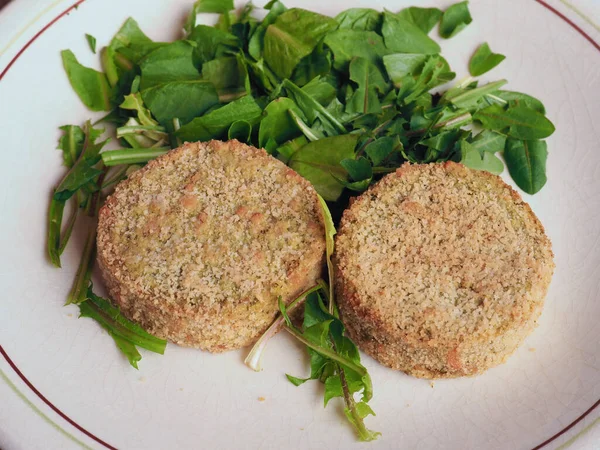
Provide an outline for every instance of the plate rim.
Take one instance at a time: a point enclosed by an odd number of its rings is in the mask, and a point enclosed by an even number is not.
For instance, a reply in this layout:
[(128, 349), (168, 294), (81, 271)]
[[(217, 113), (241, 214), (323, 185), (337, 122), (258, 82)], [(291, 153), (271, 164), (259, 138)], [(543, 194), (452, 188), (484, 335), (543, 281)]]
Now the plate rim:
[[(117, 450), (116, 448), (84, 428), (64, 413), (41, 393), (27, 378), (0, 344), (0, 353), (14, 372), (33, 393), (63, 419), (79, 431), (109, 450)], [(79, 7), (85, 0), (77, 0), (51, 20), (30, 38), (14, 55), (0, 73), (0, 82), (21, 56), (42, 34), (63, 17)], [(600, 52), (600, 44), (582, 28), (564, 14), (544, 0), (532, 0), (534, 1), (566, 23)], [(572, 429), (600, 406), (600, 398), (575, 419), (556, 433), (532, 449), (538, 450), (548, 445)], [(591, 429), (597, 424), (599, 420), (595, 420), (575, 435), (566, 444), (571, 444), (579, 437)], [(68, 436), (81, 444), (76, 438), (50, 419), (46, 417), (50, 421)], [(15, 385), (10, 385), (17, 394), (23, 395)], [(28, 24), (27, 29), (42, 17), (38, 16), (34, 21)], [(41, 411), (34, 411), (40, 414), (45, 417)], [(10, 44), (3, 50), (9, 50)], [(4, 372), (0, 370), (1, 374), (5, 376)], [(23, 34), (26, 29), (21, 30)], [(31, 407), (35, 409), (32, 403)]]

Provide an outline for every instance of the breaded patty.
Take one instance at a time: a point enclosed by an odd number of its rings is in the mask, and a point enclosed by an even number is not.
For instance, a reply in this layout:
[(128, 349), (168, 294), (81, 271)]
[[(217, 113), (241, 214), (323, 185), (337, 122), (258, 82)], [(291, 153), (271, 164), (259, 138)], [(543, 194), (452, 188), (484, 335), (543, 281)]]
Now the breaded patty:
[(385, 365), (418, 377), (437, 378), (465, 376), (478, 374), (505, 361), (536, 326), (554, 269), (551, 244), (536, 216), (518, 194), (497, 176), (469, 169), (459, 164), (449, 162), (441, 164), (415, 165), (406, 164), (359, 197), (343, 215), (336, 242), (335, 261), (339, 308), (350, 337), (366, 352)]
[(152, 334), (179, 344), (218, 352), (250, 345), (277, 316), (279, 295), (287, 302), (315, 283), (321, 273), (325, 248), (323, 219), (318, 197), (310, 183), (282, 163), (265, 152), (233, 140), (228, 142), (188, 143), (154, 160), (119, 184), (100, 212), (97, 243), (99, 265), (110, 295), (126, 317), (139, 323)]

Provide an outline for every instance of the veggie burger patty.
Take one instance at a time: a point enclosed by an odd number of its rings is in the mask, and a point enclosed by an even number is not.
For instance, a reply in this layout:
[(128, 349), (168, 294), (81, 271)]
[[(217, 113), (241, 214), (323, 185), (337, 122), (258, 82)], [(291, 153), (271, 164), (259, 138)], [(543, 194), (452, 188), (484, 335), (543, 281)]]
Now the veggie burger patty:
[(151, 333), (179, 344), (218, 352), (249, 345), (264, 332), (277, 315), (279, 295), (287, 302), (315, 283), (321, 272), (325, 249), (324, 226), (318, 197), (309, 182), (265, 152), (233, 140), (228, 142), (188, 143), (151, 162), (119, 185), (100, 212), (98, 230), (98, 261), (109, 292), (125, 316), (139, 323)]
[(406, 164), (362, 195), (344, 212), (336, 242), (335, 265), (340, 311), (350, 336), (361, 348), (383, 364), (418, 377), (429, 378), (455, 377), (480, 373), (505, 361), (536, 325), (554, 269), (552, 247), (540, 222), (520, 196), (497, 176), (469, 169), (459, 164), (449, 162), (441, 164), (415, 165)]

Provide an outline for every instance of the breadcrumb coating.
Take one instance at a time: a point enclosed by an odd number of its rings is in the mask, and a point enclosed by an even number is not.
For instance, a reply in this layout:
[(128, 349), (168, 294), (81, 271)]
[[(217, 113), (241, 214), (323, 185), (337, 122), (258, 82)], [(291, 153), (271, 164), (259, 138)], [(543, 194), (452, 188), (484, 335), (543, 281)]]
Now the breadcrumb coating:
[(325, 247), (323, 218), (317, 195), (310, 183), (279, 161), (260, 150), (232, 140), (227, 142), (188, 143), (151, 162), (118, 185), (99, 213), (98, 240), (98, 261), (110, 295), (126, 317), (139, 323), (151, 333), (179, 344), (216, 352), (248, 346), (265, 331), (278, 312), (278, 296), (289, 302), (299, 293), (314, 284), (321, 274)]
[(536, 326), (554, 269), (552, 247), (539, 220), (516, 192), (495, 175), (469, 169), (460, 164), (448, 162), (441, 164), (414, 165), (406, 164), (362, 195), (344, 213), (336, 241), (335, 264), (339, 308), (350, 336), (362, 349), (386, 366), (423, 378), (457, 377), (478, 374), (505, 361)]

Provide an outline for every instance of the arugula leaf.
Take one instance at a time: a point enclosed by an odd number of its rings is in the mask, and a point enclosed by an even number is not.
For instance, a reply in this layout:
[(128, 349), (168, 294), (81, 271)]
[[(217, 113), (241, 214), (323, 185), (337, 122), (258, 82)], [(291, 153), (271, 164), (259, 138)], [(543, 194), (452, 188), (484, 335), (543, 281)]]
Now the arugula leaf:
[(304, 86), (312, 80), (319, 76), (328, 74), (331, 69), (331, 54), (329, 50), (324, 48), (323, 44), (319, 44), (308, 56), (302, 58), (294, 70), (291, 79), (293, 82), (299, 86)]
[(362, 156), (356, 159), (346, 159), (341, 161), (340, 164), (348, 173), (353, 182), (347, 182), (344, 180), (335, 177), (337, 181), (341, 183), (345, 187), (351, 190), (359, 192), (366, 190), (371, 183), (373, 174), (373, 170), (371, 165), (367, 159)]
[[(370, 376), (360, 361), (360, 356), (354, 343), (344, 335), (344, 327), (336, 314), (330, 314), (325, 308), (318, 293), (312, 293), (307, 297), (305, 305), (303, 331), (296, 329), (290, 321), (284, 303), (280, 301), (280, 310), (286, 322), (286, 330), (301, 342), (306, 345), (311, 359), (311, 373), (309, 378), (303, 379), (287, 375), (288, 379), (297, 386), (310, 379), (319, 380), (325, 383), (325, 406), (333, 397), (343, 397), (346, 404), (346, 415), (357, 432), (359, 439), (365, 441), (376, 439), (381, 434), (367, 430), (362, 419), (373, 412), (366, 403), (372, 396), (372, 389)], [(362, 399), (358, 404), (354, 399), (354, 394), (362, 391)]]
[(374, 166), (378, 166), (382, 164), (397, 148), (401, 146), (398, 136), (384, 136), (373, 141), (364, 147), (365, 152), (371, 160)]
[(401, 87), (406, 77), (411, 75), (424, 66), (425, 62), (429, 59), (428, 55), (404, 53), (397, 53), (383, 56), (383, 61), (389, 77), (394, 83), (396, 87)]
[(341, 166), (346, 170), (351, 178), (356, 181), (360, 181), (371, 178), (373, 173), (371, 165), (367, 159), (362, 156), (356, 159), (345, 159), (340, 162)]
[(144, 102), (153, 115), (163, 126), (169, 126), (174, 118), (178, 118), (183, 123), (188, 123), (195, 117), (200, 116), (210, 108), (218, 104), (219, 100), (218, 95), (212, 83), (202, 80), (194, 80), (192, 81), (175, 81), (154, 86), (141, 92), (142, 98)]
[(545, 115), (546, 111), (545, 108), (541, 101), (529, 95), (522, 93), (511, 91), (506, 91), (502, 90), (495, 93), (494, 92), (494, 96), (500, 99), (505, 102), (507, 102), (509, 106), (525, 106), (538, 112)]
[(518, 139), (532, 140), (545, 138), (551, 135), (555, 129), (553, 124), (542, 114), (532, 109), (525, 106), (518, 106), (510, 107), (506, 110), (498, 105), (492, 105), (473, 114), (473, 119), (480, 122), (485, 128), (499, 132)]
[(466, 140), (460, 141), (461, 158), (460, 162), (466, 166), (478, 170), (483, 170), (497, 175), (503, 172), (504, 165), (501, 160), (496, 157), (493, 153), (485, 151), (478, 150), (476, 146)]
[[(166, 45), (166, 43), (155, 42), (148, 38), (139, 27), (138, 23), (133, 18), (128, 18), (110, 42), (109, 48), (128, 60), (128, 65), (137, 64), (150, 52), (162, 46)], [(124, 60), (120, 64), (127, 64)]]
[(192, 41), (196, 44), (194, 48), (194, 62), (200, 66), (205, 63), (219, 57), (225, 56), (239, 52), (242, 44), (238, 38), (232, 34), (214, 27), (203, 25), (196, 26), (188, 37), (188, 41)]
[(307, 84), (302, 87), (302, 91), (303, 91), (319, 103), (324, 106), (329, 105), (336, 97), (337, 92), (335, 87), (331, 83), (329, 79), (325, 77), (313, 78), (308, 84)]
[(108, 111), (112, 109), (110, 100), (111, 94), (111, 89), (104, 73), (85, 67), (78, 62), (74, 54), (69, 50), (64, 50), (61, 52), (63, 64), (71, 85), (83, 103), (92, 111)]
[(250, 38), (248, 45), (248, 54), (257, 61), (261, 59), (263, 55), (264, 41), (264, 36), (269, 25), (273, 24), (280, 15), (288, 9), (280, 2), (276, 0), (273, 0), (263, 7), (269, 11), (263, 20), (258, 26)]
[(367, 8), (350, 8), (338, 14), (335, 19), (339, 24), (339, 30), (376, 31), (380, 28), (382, 14), (375, 10)]
[(366, 429), (362, 423), (362, 421), (369, 415), (376, 415), (367, 403), (363, 401), (356, 403), (354, 409), (346, 408), (344, 410), (345, 415), (358, 431), (360, 440), (368, 442), (375, 440), (381, 435), (381, 433)]
[(290, 139), (298, 135), (299, 131), (294, 122), (288, 113), (289, 109), (301, 116), (305, 116), (293, 100), (285, 97), (280, 97), (267, 105), (263, 113), (264, 116), (260, 123), (259, 128), (258, 141), (260, 147), (264, 147), (269, 139), (273, 139), (277, 144), (281, 144)]
[(307, 137), (303, 136), (298, 137), (286, 142), (277, 148), (277, 158), (288, 165), (289, 160), (294, 153), (308, 143)]
[(130, 94), (125, 97), (123, 102), (119, 106), (120, 108), (128, 110), (132, 110), (137, 112), (137, 116), (140, 123), (145, 126), (157, 126), (158, 122), (152, 118), (150, 111), (145, 107), (142, 99), (139, 93)]
[(230, 11), (234, 9), (234, 4), (233, 0), (197, 0), (194, 4), (189, 14), (188, 15), (184, 25), (184, 30), (188, 36), (196, 26), (196, 16), (201, 13), (215, 13), (224, 14), (227, 18)]
[(400, 104), (408, 105), (420, 98), (429, 91), (438, 85), (443, 84), (455, 78), (455, 73), (451, 72), (447, 62), (441, 55), (433, 55), (428, 57), (423, 65), (411, 76), (406, 76), (399, 82), (400, 88), (398, 95), (398, 100)]
[[(310, 141), (316, 141), (327, 136), (316, 126), (312, 127), (308, 126), (302, 118), (293, 110), (288, 110), (287, 112), (291, 119), (306, 137)], [(315, 122), (317, 125), (319, 123)]]
[(94, 166), (100, 161), (99, 153), (103, 146), (107, 143), (108, 139), (99, 143), (95, 142), (104, 131), (103, 129), (94, 129), (88, 121), (84, 127), (83, 131), (85, 136), (83, 145), (79, 153), (78, 158), (64, 177), (54, 191), (53, 198), (58, 201), (65, 201), (72, 197), (76, 192), (98, 177), (103, 171)]
[(532, 195), (538, 192), (545, 184), (547, 180), (546, 174), (547, 146), (546, 141), (532, 140), (522, 140), (510, 138), (506, 140), (506, 146), (504, 152), (504, 156), (510, 175), (520, 188), (527, 193)]
[(359, 136), (355, 134), (347, 134), (325, 138), (306, 144), (294, 153), (287, 164), (302, 176), (310, 181), (321, 196), (328, 201), (335, 201), (341, 195), (343, 188), (331, 174), (343, 180), (347, 180), (347, 172), (340, 164), (341, 160), (354, 158), (354, 152)]
[(400, 11), (397, 15), (401, 18), (414, 24), (425, 33), (428, 34), (439, 21), (442, 16), (442, 11), (437, 8), (408, 7)]
[(457, 34), (473, 21), (468, 8), (468, 1), (463, 1), (450, 6), (449, 8), (445, 10), (442, 16), (439, 28), (440, 35), (444, 38), (451, 38)]
[(463, 92), (457, 91), (450, 97), (447, 99), (457, 108), (471, 110), (477, 107), (480, 100), (482, 98), (486, 95), (496, 91), (496, 90), (508, 82), (505, 80), (500, 80), (476, 88), (462, 91)]
[(281, 81), (271, 70), (262, 59), (256, 62), (251, 61), (250, 59), (246, 59), (246, 64), (248, 65), (251, 82), (255, 84), (257, 88), (262, 90), (267, 93), (271, 93), (270, 98), (278, 96), (280, 94), (281, 86)]
[(373, 31), (368, 31), (352, 29), (340, 29), (328, 34), (324, 40), (324, 44), (328, 46), (334, 54), (333, 66), (336, 70), (343, 71), (348, 70), (348, 66), (351, 60), (355, 57), (361, 57), (366, 59), (375, 64), (381, 65), (381, 57), (391, 52), (385, 47), (382, 36)]
[(250, 143), (252, 132), (252, 124), (245, 120), (238, 120), (233, 122), (229, 128), (227, 136), (229, 140), (235, 139), (241, 142)]
[(192, 56), (195, 47), (188, 41), (176, 41), (159, 48), (149, 53), (140, 63), (141, 75), (140, 89), (144, 90), (157, 85), (174, 81), (196, 80), (200, 78), (200, 74), (192, 61)]
[(203, 64), (202, 69), (202, 78), (211, 82), (218, 91), (219, 98), (222, 103), (230, 101), (250, 93), (249, 81), (247, 68), (243, 59), (238, 56), (229, 56), (214, 59)]
[(95, 54), (96, 54), (96, 38), (93, 36), (89, 34), (85, 34), (85, 36), (91, 51)]
[(388, 87), (386, 82), (378, 68), (366, 59), (358, 57), (353, 59), (349, 66), (350, 79), (358, 84), (358, 86), (347, 105), (346, 110), (349, 112), (357, 112), (365, 114), (378, 113), (381, 111), (381, 105), (378, 97), (378, 93), (382, 94), (386, 92)]
[(110, 86), (114, 88), (119, 81), (120, 76), (123, 71), (123, 69), (118, 66), (116, 62), (116, 52), (108, 46), (102, 49), (100, 54), (102, 67), (104, 71)]
[(411, 22), (385, 10), (383, 17), (382, 33), (386, 47), (392, 52), (426, 54), (437, 54), (441, 51), (439, 45), (425, 34), (418, 26)]
[(135, 346), (138, 346), (159, 354), (164, 354), (167, 342), (148, 333), (139, 326), (122, 316), (118, 308), (112, 306), (108, 300), (94, 295), (91, 284), (87, 289), (85, 300), (79, 304), (80, 312), (80, 317), (87, 317), (96, 320), (109, 334), (114, 340), (118, 347), (128, 359), (130, 363), (134, 368), (138, 368), (137, 363), (141, 360), (141, 356)]
[[(94, 129), (88, 121), (83, 128), (72, 125), (67, 125), (59, 128), (65, 133), (59, 140), (59, 148), (63, 153), (63, 162), (70, 169), (53, 192), (48, 213), (47, 250), (50, 261), (57, 267), (61, 266), (60, 257), (67, 244), (76, 219), (78, 206), (85, 206), (89, 192), (98, 190), (100, 186), (96, 184), (103, 171), (93, 166), (99, 161), (99, 152), (107, 141), (95, 143), (104, 130), (100, 129)], [(74, 202), (72, 213), (65, 229), (61, 235), (63, 215), (66, 202), (72, 196)], [(78, 197), (73, 197), (77, 193)]]
[(483, 130), (475, 136), (470, 140), (471, 145), (476, 149), (481, 152), (485, 152), (496, 153), (504, 150), (506, 141), (506, 136), (503, 135), (490, 130)]
[(81, 158), (76, 162), (68, 173), (55, 190), (54, 195), (54, 199), (61, 201), (65, 201), (72, 197), (77, 191), (85, 186), (91, 181), (97, 178), (103, 171), (95, 167), (94, 167), (100, 160), (100, 156), (94, 156), (96, 157)]
[(235, 122), (240, 120), (244, 120), (252, 124), (258, 121), (262, 113), (262, 109), (251, 96), (245, 96), (193, 120), (175, 132), (176, 136), (186, 141), (206, 141), (212, 139), (218, 139), (225, 136), (230, 126)]
[(58, 149), (62, 150), (63, 154), (63, 164), (70, 169), (77, 160), (83, 149), (85, 138), (85, 133), (81, 127), (74, 125), (65, 125), (58, 128), (65, 133), (60, 137), (59, 142)]
[(278, 16), (274, 23), (268, 26), (264, 38), (264, 59), (275, 74), (282, 78), (289, 78), (300, 61), (311, 53), (317, 45), (327, 33), (337, 28), (337, 22), (333, 19), (323, 15), (297, 8), (293, 8), (284, 12)]
[(505, 59), (505, 55), (493, 53), (487, 43), (483, 43), (475, 52), (471, 58), (469, 64), (469, 71), (472, 76), (479, 76), (487, 72), (497, 66)]
[(300, 108), (311, 124), (318, 118), (326, 128), (326, 129), (330, 135), (340, 134), (347, 132), (344, 126), (339, 120), (334, 117), (332, 113), (325, 108), (313, 97), (308, 93), (297, 86), (288, 80), (284, 80), (283, 85), (288, 92), (288, 93)]

